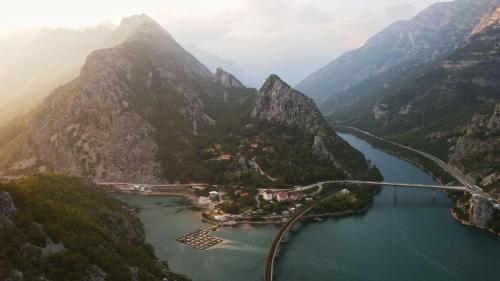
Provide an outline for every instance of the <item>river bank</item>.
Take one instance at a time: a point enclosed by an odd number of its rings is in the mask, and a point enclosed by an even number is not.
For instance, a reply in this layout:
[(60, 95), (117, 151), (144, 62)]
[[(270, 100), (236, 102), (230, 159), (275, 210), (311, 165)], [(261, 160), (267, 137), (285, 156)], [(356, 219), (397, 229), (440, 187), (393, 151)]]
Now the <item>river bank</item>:
[[(454, 202), (440, 191), (434, 200), (431, 191), (419, 189), (401, 189), (397, 191), (398, 200), (394, 202), (394, 189), (383, 188), (375, 197), (375, 202), (367, 212), (325, 219), (320, 223), (308, 223), (287, 235), (287, 242), (281, 250), (276, 270), (277, 280), (296, 281), (310, 280), (321, 281), (348, 281), (371, 280), (400, 281), (440, 281), (444, 280), (465, 281), (474, 280), (495, 281), (500, 272), (500, 267), (498, 238), (483, 231), (463, 226), (451, 218), (449, 211)], [(213, 235), (224, 239), (224, 243), (208, 250), (198, 251), (175, 241), (178, 237), (199, 229), (206, 229), (210, 224), (201, 221), (199, 212), (187, 210), (177, 213), (176, 198), (161, 196), (144, 196), (137, 194), (114, 194), (121, 200), (140, 209), (137, 215), (144, 225), (148, 242), (153, 245), (157, 255), (168, 260), (172, 269), (187, 275), (195, 281), (253, 281), (262, 279), (268, 247), (280, 227), (272, 224), (240, 224), (236, 227), (219, 228)], [(376, 149), (352, 135), (340, 134), (343, 138), (360, 151), (378, 167), (386, 181), (436, 184), (435, 180), (412, 164)]]
[[(397, 200), (394, 200), (394, 189), (385, 187), (376, 197), (374, 205), (362, 215), (353, 215), (326, 219), (320, 223), (311, 223), (290, 234), (287, 238), (288, 243), (280, 250), (280, 258), (275, 275), (278, 281), (296, 281), (307, 280), (324, 281), (328, 280), (355, 281), (363, 280), (414, 281), (420, 280), (433, 281), (451, 280), (460, 281), (476, 280), (494, 281), (500, 272), (498, 253), (500, 246), (498, 238), (476, 228), (465, 227), (450, 216), (449, 210), (453, 207), (453, 202), (444, 192), (438, 192), (434, 200), (431, 191), (419, 189), (398, 189)], [(339, 135), (360, 151), (380, 169), (386, 181), (436, 184), (434, 179), (416, 166), (377, 149), (358, 137), (348, 134)]]
[[(464, 225), (470, 227), (474, 227), (483, 230), (496, 236), (500, 236), (500, 230), (496, 229), (492, 229), (489, 225), (488, 221), (499, 220), (500, 212), (494, 210), (493, 205), (486, 202), (480, 203), (473, 200), (469, 200), (468, 204), (460, 204), (459, 201), (464, 198), (469, 197), (469, 195), (455, 192), (445, 191), (448, 196), (454, 200), (454, 207), (449, 210), (450, 215), (459, 222)], [(410, 151), (405, 150), (392, 144), (385, 142), (374, 137), (353, 129), (341, 127), (340, 131), (344, 131), (354, 135), (364, 140), (380, 150), (390, 154), (394, 155), (411, 163), (423, 170), (434, 178), (440, 185), (452, 184), (457, 183), (455, 179), (433, 162), (430, 162), (425, 158), (420, 155)], [(456, 208), (460, 208), (460, 213), (464, 214), (468, 217), (467, 220), (458, 214)], [(474, 218), (473, 220), (469, 218)]]

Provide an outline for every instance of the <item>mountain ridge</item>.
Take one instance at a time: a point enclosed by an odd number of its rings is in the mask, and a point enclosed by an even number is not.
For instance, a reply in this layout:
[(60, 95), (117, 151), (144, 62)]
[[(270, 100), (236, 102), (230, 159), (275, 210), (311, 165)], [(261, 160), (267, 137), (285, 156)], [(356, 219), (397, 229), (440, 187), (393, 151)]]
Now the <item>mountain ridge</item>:
[[(243, 87), (228, 87), (180, 45), (158, 23), (145, 21), (121, 44), (111, 48), (94, 51), (88, 57), (79, 77), (68, 84), (59, 87), (35, 111), (0, 130), (0, 170), (7, 173), (20, 173), (59, 172), (88, 177), (96, 181), (122, 181), (154, 183), (177, 180), (222, 183), (238, 182), (245, 185), (270, 185), (269, 180), (250, 168), (254, 157), (259, 159), (259, 164), (285, 184), (306, 183), (318, 178), (343, 177), (356, 174), (367, 176), (372, 169), (361, 154), (345, 143), (329, 128), (312, 100), (294, 90), (275, 75), (271, 75), (258, 94), (255, 89)], [(262, 97), (273, 97), (268, 101), (275, 106), (271, 115), (279, 118), (252, 118), (255, 108), (269, 109), (261, 105)], [(238, 80), (229, 73), (219, 71), (219, 76), (234, 79), (232, 85)], [(262, 149), (243, 149), (253, 143), (261, 145)], [(234, 155), (223, 162), (219, 156), (229, 152)], [(274, 90), (283, 92), (283, 100), (272, 94)]]
[[(483, 15), (499, 2), (498, 0), (458, 1), (435, 4), (424, 10), (412, 19), (394, 23), (368, 40), (364, 46), (358, 49), (350, 51), (341, 56), (306, 78), (298, 84), (297, 88), (321, 102), (329, 98), (333, 100), (338, 93), (358, 84), (367, 79), (378, 75), (394, 67), (412, 67), (416, 65), (429, 62), (449, 52), (461, 44)], [(328, 108), (321, 108), (328, 113)]]

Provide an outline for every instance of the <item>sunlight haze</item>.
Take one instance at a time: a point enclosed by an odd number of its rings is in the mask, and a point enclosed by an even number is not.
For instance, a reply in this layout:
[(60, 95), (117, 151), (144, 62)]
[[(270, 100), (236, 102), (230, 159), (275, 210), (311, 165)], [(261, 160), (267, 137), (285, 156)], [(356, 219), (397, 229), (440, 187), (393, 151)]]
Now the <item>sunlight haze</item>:
[[(302, 0), (286, 1), (243, 0), (237, 1), (224, 0), (210, 1), (195, 0), (175, 1), (158, 1), (152, 0), (138, 1), (74, 1), (51, 0), (47, 1), (11, 1), (0, 10), (0, 39), (24, 39), (37, 33), (26, 31), (47, 27), (81, 28), (87, 26), (94, 26), (108, 20), (117, 25), (123, 17), (135, 14), (146, 13), (160, 23), (181, 43), (193, 43), (202, 50), (236, 63), (258, 86), (268, 73), (278, 73), (292, 84), (297, 83), (307, 75), (325, 63), (325, 58), (332, 59), (347, 50), (361, 46), (369, 37), (396, 20), (407, 19), (437, 0), (426, 0), (340, 1), (306, 1)], [(24, 31), (24, 37), (19, 35), (19, 31)]]

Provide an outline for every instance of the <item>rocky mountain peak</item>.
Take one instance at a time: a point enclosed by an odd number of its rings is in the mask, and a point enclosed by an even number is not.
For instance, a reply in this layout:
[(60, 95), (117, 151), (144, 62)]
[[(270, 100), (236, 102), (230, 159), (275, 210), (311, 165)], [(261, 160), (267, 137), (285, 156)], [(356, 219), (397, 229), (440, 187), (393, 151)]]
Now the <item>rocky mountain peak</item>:
[(222, 86), (226, 88), (240, 88), (245, 86), (235, 77), (235, 76), (219, 67), (216, 70), (215, 77), (215, 81)]
[(269, 76), (257, 94), (255, 106), (252, 112), (252, 118), (262, 120), (295, 126), (314, 134), (318, 133), (322, 127), (326, 125), (316, 105), (311, 98), (294, 89), (286, 83), (278, 76), (274, 74)]
[(137, 28), (144, 23), (156, 23), (153, 19), (148, 16), (144, 14), (140, 14), (138, 15), (134, 15), (127, 17), (123, 18), (118, 27), (118, 29), (129, 30), (133, 30)]

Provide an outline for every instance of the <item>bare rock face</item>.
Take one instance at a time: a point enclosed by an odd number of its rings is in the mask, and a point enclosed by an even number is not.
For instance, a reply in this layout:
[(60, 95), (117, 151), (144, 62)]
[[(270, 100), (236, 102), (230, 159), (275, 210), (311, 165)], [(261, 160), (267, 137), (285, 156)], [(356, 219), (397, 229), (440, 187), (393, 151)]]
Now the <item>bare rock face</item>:
[(470, 37), (482, 32), (486, 29), (499, 24), (500, 20), (500, 6), (499, 6), (495, 8), (494, 8), (491, 14), (489, 14), (482, 18), (478, 24), (477, 24), (473, 30), (470, 35)]
[(172, 112), (171, 116), (184, 121), (187, 127), (183, 132), (174, 125), (170, 126), (173, 134), (196, 134), (199, 128), (214, 125), (215, 121), (204, 112), (204, 105), (200, 95), (206, 94), (198, 81), (212, 81), (213, 77), (209, 70), (188, 53), (164, 30), (152, 20), (144, 22), (129, 37), (126, 42), (114, 48), (95, 51), (88, 57), (79, 77), (67, 85), (60, 87), (46, 99), (43, 107), (31, 121), (30, 128), (22, 149), (21, 156), (9, 167), (11, 171), (28, 171), (33, 172), (54, 171), (86, 176), (98, 181), (159, 182), (162, 178), (161, 166), (158, 159), (159, 147), (156, 137), (157, 126), (174, 121), (170, 120), (157, 121), (162, 111)]
[(322, 130), (326, 124), (321, 114), (312, 99), (297, 91), (284, 82), (276, 75), (271, 75), (266, 81), (257, 94), (255, 106), (251, 114), (252, 118), (259, 120), (265, 120), (269, 122), (274, 122), (298, 127), (309, 133), (314, 134), (323, 135)]
[(500, 104), (497, 104), (495, 108), (495, 110), (488, 122), (487, 128), (493, 132), (497, 132), (500, 131)]
[(9, 193), (8, 192), (0, 191), (0, 226), (5, 223), (11, 223), (11, 218), (17, 211), (17, 210), (11, 197)]
[[(500, 161), (499, 155), (500, 145), (500, 104), (497, 104), (492, 114), (488, 115), (477, 114), (467, 123), (459, 128), (456, 132), (459, 136), (456, 141), (454, 147), (449, 156), (449, 163), (457, 167), (462, 171), (469, 174), (469, 178), (476, 179), (478, 184), (488, 185), (496, 181), (500, 178), (500, 171), (494, 168)], [(499, 190), (495, 189), (489, 192), (495, 195)]]
[(493, 207), (490, 202), (486, 199), (479, 196), (472, 196), (469, 201), (470, 205), (469, 213), (470, 221), (475, 226), (482, 228), (486, 228), (488, 223), (493, 216)]
[(216, 69), (215, 77), (215, 81), (222, 86), (226, 88), (241, 88), (245, 86), (236, 78), (236, 77), (220, 68)]
[(333, 156), (328, 150), (325, 145), (322, 137), (318, 136), (315, 136), (314, 138), (314, 142), (312, 148), (314, 154), (321, 158), (327, 159), (331, 161), (333, 161), (335, 160)]

